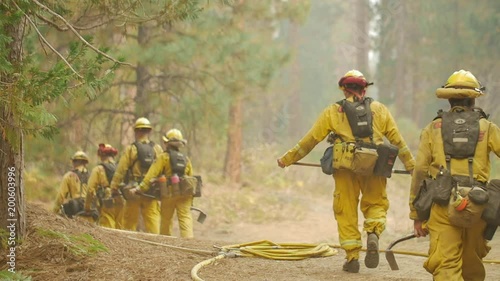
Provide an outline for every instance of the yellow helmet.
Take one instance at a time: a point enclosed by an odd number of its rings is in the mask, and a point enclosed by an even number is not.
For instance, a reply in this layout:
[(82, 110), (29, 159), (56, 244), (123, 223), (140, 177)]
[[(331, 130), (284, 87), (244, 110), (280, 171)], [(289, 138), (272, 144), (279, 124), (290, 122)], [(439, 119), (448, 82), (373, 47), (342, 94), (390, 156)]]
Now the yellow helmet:
[(162, 138), (164, 142), (171, 142), (176, 141), (184, 143), (184, 144), (188, 142), (185, 140), (184, 139), (180, 130), (174, 128), (174, 129), (169, 130)]
[(71, 160), (82, 160), (88, 162), (89, 162), (89, 159), (85, 152), (81, 151), (77, 151), (71, 158)]
[(150, 122), (147, 118), (143, 117), (139, 118), (138, 118), (135, 123), (134, 129), (152, 129), (151, 123)]
[(464, 70), (460, 70), (454, 72), (448, 79), (446, 83), (443, 87), (436, 90), (436, 97), (446, 99), (455, 98), (476, 98), (481, 96), (485, 93), (482, 92), (483, 88), (480, 83), (477, 79), (471, 72)]
[(444, 88), (479, 88), (481, 87), (479, 82), (476, 78), (471, 72), (463, 70), (458, 70), (460, 71), (455, 71), (448, 79), (445, 85), (444, 84)]

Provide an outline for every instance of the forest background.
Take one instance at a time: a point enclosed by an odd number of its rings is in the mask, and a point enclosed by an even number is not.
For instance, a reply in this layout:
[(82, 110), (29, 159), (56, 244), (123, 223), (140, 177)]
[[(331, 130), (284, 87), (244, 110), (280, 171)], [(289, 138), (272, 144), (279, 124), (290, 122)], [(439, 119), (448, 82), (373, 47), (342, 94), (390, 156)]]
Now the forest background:
[[(373, 85), (367, 93), (388, 106), (412, 152), (416, 153), (421, 128), (433, 119), (438, 109), (448, 109), (447, 101), (435, 98), (435, 89), (444, 84), (449, 75), (459, 69), (470, 70), (487, 87), (486, 94), (476, 103), (491, 115), (490, 120), (500, 125), (500, 114), (494, 111), (500, 103), (499, 88), (500, 2), (493, 0), (471, 1), (462, 0), (380, 1), (303, 0), (215, 1), (166, 1), (165, 10), (156, 10), (163, 1), (118, 1), (116, 6), (106, 6), (98, 1), (37, 1), (38, 15), (29, 2), (8, 0), (1, 4), (4, 11), (17, 6), (20, 15), (32, 15), (24, 32), (24, 69), (16, 74), (3, 64), (0, 100), (3, 109), (12, 109), (21, 127), (12, 127), (4, 115), (0, 123), (4, 143), (17, 139), (13, 130), (24, 132), (24, 184), (26, 199), (50, 203), (55, 196), (62, 176), (70, 167), (70, 157), (78, 149), (86, 151), (91, 159), (89, 168), (97, 163), (96, 147), (101, 142), (113, 144), (120, 152), (133, 141), (133, 123), (139, 117), (147, 117), (153, 125), (152, 140), (160, 144), (162, 135), (170, 128), (180, 128), (188, 142), (186, 149), (196, 173), (215, 186), (227, 186), (228, 190), (299, 189), (318, 184), (317, 174), (285, 173), (276, 166), (276, 159), (294, 145), (307, 132), (324, 107), (344, 97), (337, 86), (338, 79), (350, 69), (359, 69)], [(304, 161), (317, 163), (327, 145), (324, 141)], [(75, 32), (43, 6), (61, 14), (76, 28)], [(500, 178), (499, 161), (492, 157), (492, 178)], [(239, 209), (222, 207), (223, 198), (211, 203), (211, 210)], [(331, 189), (331, 179), (325, 176), (320, 183)], [(136, 10), (128, 15), (121, 10), (129, 4)], [(97, 47), (102, 53), (93, 52), (81, 39)], [(3, 27), (8, 26), (10, 18), (5, 16), (1, 21)], [(15, 80), (17, 92), (10, 85)], [(3, 49), (2, 59), (9, 50)], [(276, 199), (267, 198), (269, 205)], [(114, 59), (107, 59), (104, 52)]]

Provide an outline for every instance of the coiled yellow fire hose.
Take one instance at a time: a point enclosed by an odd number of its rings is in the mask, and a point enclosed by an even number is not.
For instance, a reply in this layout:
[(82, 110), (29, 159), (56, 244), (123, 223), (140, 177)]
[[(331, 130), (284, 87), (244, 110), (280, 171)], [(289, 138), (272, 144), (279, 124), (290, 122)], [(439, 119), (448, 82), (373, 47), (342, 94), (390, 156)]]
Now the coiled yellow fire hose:
[[(265, 240), (242, 244), (239, 244), (219, 247), (220, 251), (217, 256), (199, 263), (192, 268), (191, 272), (191, 276), (194, 281), (205, 281), (198, 276), (198, 271), (204, 266), (206, 266), (224, 258), (245, 257), (259, 257), (277, 260), (300, 260), (315, 257), (326, 257), (338, 254), (337, 248), (341, 248), (340, 245), (322, 243), (320, 244), (312, 244), (290, 243), (278, 244)], [(406, 251), (392, 250), (392, 252), (396, 254), (426, 257), (429, 255), (423, 253)], [(483, 260), (483, 263), (500, 264), (500, 260)], [(360, 250), (362, 251), (366, 251), (366, 247)], [(379, 252), (385, 252), (385, 250), (379, 250)]]

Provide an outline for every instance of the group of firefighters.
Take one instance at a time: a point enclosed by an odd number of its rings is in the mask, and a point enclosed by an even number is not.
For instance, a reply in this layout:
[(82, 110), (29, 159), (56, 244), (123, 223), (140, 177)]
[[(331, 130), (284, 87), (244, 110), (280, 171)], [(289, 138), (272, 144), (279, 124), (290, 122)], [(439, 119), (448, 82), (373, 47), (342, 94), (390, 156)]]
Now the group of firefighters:
[[(500, 130), (497, 125), (487, 120), (488, 115), (475, 105), (475, 99), (484, 95), (484, 88), (471, 72), (463, 70), (454, 72), (443, 86), (436, 90), (436, 97), (449, 100), (451, 110), (441, 113), (422, 130), (416, 160), (404, 141), (391, 114), (385, 105), (365, 96), (369, 83), (361, 72), (352, 69), (339, 80), (338, 85), (346, 98), (329, 106), (323, 111), (307, 134), (291, 149), (276, 161), (281, 168), (292, 165), (307, 155), (314, 147), (328, 136), (332, 134), (332, 170), (335, 186), (333, 197), (333, 212), (338, 225), (340, 245), (347, 255), (342, 270), (351, 273), (358, 273), (360, 269), (361, 233), (358, 227), (358, 205), (364, 217), (363, 230), (367, 236), (365, 263), (366, 268), (376, 268), (379, 263), (379, 237), (385, 229), (389, 202), (386, 191), (387, 171), (375, 173), (381, 155), (377, 155), (381, 146), (395, 152), (412, 176), (410, 200), (410, 219), (414, 221), (415, 237), (430, 235), (429, 257), (423, 267), (433, 275), (433, 280), (458, 280), (479, 281), (485, 279), (485, 270), (482, 261), (490, 249), (484, 235), (487, 224), (476, 210), (485, 208), (491, 166), (489, 158), (490, 151), (500, 157)], [(194, 195), (180, 193), (170, 189), (169, 196), (161, 197), (161, 203), (147, 195), (155, 178), (164, 174), (168, 179), (168, 188), (175, 186), (175, 174), (192, 175), (191, 162), (178, 151), (186, 142), (178, 129), (169, 130), (163, 138), (165, 152), (158, 144), (152, 144), (148, 137), (152, 127), (147, 119), (139, 118), (135, 124), (135, 143), (126, 147), (114, 172), (113, 166), (117, 150), (108, 144), (101, 144), (98, 149), (100, 164), (92, 169), (86, 190), (80, 187), (89, 159), (81, 150), (72, 157), (74, 169), (64, 176), (54, 209), (58, 213), (66, 197), (85, 197), (84, 208), (87, 213), (92, 210), (97, 189), (103, 191), (98, 224), (108, 227), (136, 230), (139, 216), (143, 219), (146, 232), (172, 235), (172, 218), (176, 210), (182, 237), (193, 237), (192, 219), (189, 211)], [(427, 209), (419, 212), (422, 198), (430, 198)], [(442, 184), (444, 171), (450, 175), (450, 185)], [(180, 159), (182, 170), (175, 169), (172, 160)], [(122, 189), (123, 183), (130, 188)]]
[(445, 85), (436, 90), (436, 97), (449, 100), (450, 111), (440, 111), (437, 117), (422, 130), (416, 160), (411, 154), (389, 111), (383, 104), (365, 96), (369, 83), (361, 72), (352, 69), (337, 82), (346, 99), (344, 99), (327, 107), (320, 115), (310, 130), (296, 145), (277, 160), (278, 167), (284, 168), (295, 163), (304, 157), (322, 140), (333, 134), (333, 161), (325, 161), (334, 167), (333, 177), (335, 182), (333, 198), (333, 211), (338, 227), (340, 245), (346, 254), (346, 260), (342, 267), (345, 272), (358, 273), (360, 269), (359, 257), (362, 248), (361, 233), (358, 227), (358, 204), (364, 217), (363, 230), (366, 234), (366, 254), (364, 262), (367, 268), (376, 268), (379, 263), (379, 238), (386, 226), (386, 217), (389, 206), (386, 190), (387, 173), (376, 173), (379, 167), (391, 167), (390, 152), (394, 150), (412, 177), (410, 199), (410, 218), (413, 222), (415, 237), (430, 235), (429, 256), (423, 267), (433, 275), (433, 280), (476, 281), (485, 280), (485, 269), (481, 261), (491, 248), (486, 244), (492, 237), (489, 230), (498, 226), (499, 205), (500, 197), (491, 191), (500, 190), (497, 180), (490, 180), (490, 151), (500, 158), (500, 130), (497, 125), (487, 120), (488, 115), (475, 105), (475, 99), (484, 95), (484, 88), (471, 72), (463, 70), (456, 71), (448, 79)]
[(97, 151), (99, 162), (90, 172), (86, 169), (90, 160), (84, 151), (78, 151), (71, 157), (73, 169), (64, 175), (53, 208), (54, 212), (69, 215), (70, 217), (77, 216), (93, 221), (104, 227), (137, 231), (139, 226), (139, 219), (142, 218), (143, 230), (148, 233), (168, 235), (173, 235), (173, 215), (177, 212), (180, 234), (184, 238), (193, 238), (193, 223), (191, 209), (194, 194), (193, 189), (185, 190), (184, 179), (192, 177), (193, 173), (191, 162), (180, 150), (187, 142), (178, 129), (171, 129), (162, 137), (164, 148), (149, 139), (153, 127), (147, 118), (142, 117), (137, 119), (134, 126), (135, 142), (126, 147), (116, 165), (115, 158), (119, 151), (109, 144), (99, 144)]

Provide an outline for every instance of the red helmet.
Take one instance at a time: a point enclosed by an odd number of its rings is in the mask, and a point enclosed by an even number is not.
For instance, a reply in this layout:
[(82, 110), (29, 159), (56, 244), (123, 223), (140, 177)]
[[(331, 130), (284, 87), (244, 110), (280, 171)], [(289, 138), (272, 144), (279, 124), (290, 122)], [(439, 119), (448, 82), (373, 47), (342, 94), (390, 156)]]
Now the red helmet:
[(355, 84), (360, 86), (364, 88), (374, 83), (369, 83), (361, 72), (357, 70), (350, 70), (339, 80), (338, 84), (340, 89), (344, 90), (346, 85), (349, 84)]
[(108, 144), (101, 143), (98, 147), (98, 155), (101, 156), (116, 156), (118, 152), (119, 151), (115, 148)]

